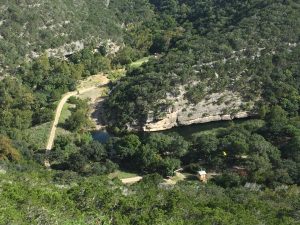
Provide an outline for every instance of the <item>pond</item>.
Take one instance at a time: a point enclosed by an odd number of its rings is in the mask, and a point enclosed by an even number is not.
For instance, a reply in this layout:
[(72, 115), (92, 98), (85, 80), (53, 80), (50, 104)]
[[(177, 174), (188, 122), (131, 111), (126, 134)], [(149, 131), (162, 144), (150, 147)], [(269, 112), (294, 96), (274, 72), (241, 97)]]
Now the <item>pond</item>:
[(99, 131), (95, 131), (91, 132), (93, 139), (98, 141), (103, 144), (104, 144), (109, 140), (110, 136), (110, 134), (105, 130), (97, 130)]
[[(185, 126), (175, 127), (168, 130), (160, 131), (157, 132), (159, 133), (168, 134), (173, 133), (177, 133), (182, 136), (186, 139), (190, 139), (193, 135), (194, 134), (203, 131), (208, 131), (214, 129), (221, 128), (225, 128), (230, 126), (233, 124), (239, 124), (249, 120), (251, 119), (234, 119), (236, 120), (228, 121), (219, 121), (206, 123), (189, 125)], [(108, 141), (111, 135), (105, 130), (101, 130), (99, 131), (93, 131), (92, 134), (93, 138), (98, 141), (104, 144)]]
[(194, 134), (203, 131), (208, 131), (214, 129), (221, 128), (225, 128), (230, 126), (233, 124), (239, 124), (249, 120), (249, 119), (245, 118), (247, 119), (238, 119), (227, 121), (218, 121), (205, 123), (195, 124), (184, 126), (175, 127), (168, 130), (162, 131), (157, 131), (160, 133), (168, 134), (173, 132), (177, 133), (187, 139), (190, 139), (193, 135)]

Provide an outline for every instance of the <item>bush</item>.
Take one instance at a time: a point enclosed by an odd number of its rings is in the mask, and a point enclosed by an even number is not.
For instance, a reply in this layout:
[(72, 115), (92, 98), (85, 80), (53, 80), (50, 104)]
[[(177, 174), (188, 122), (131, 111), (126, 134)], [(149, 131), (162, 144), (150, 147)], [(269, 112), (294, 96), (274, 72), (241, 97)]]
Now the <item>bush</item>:
[(236, 187), (241, 185), (242, 181), (241, 177), (237, 174), (232, 172), (227, 171), (222, 174), (222, 175), (214, 177), (212, 180), (216, 184), (225, 188), (231, 188)]

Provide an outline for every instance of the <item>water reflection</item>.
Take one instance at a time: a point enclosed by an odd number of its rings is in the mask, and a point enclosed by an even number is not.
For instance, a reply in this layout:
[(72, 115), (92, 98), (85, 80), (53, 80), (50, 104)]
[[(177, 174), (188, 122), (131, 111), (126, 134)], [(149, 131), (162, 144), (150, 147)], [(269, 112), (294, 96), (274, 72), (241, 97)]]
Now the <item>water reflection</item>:
[(109, 141), (110, 135), (106, 130), (101, 130), (99, 131), (95, 131), (91, 133), (94, 140), (96, 140), (102, 143), (103, 144), (107, 143), (108, 139)]
[(194, 134), (203, 131), (208, 131), (213, 129), (222, 128), (226, 128), (231, 126), (234, 124), (240, 124), (250, 119), (234, 119), (236, 120), (224, 121), (219, 121), (206, 123), (198, 124), (194, 124), (185, 126), (175, 127), (171, 129), (163, 131), (157, 131), (160, 133), (168, 134), (173, 133), (177, 133), (187, 139), (190, 139), (193, 135)]
[[(175, 127), (171, 129), (162, 131), (158, 131), (158, 133), (168, 134), (173, 133), (177, 133), (187, 139), (190, 139), (193, 135), (194, 134), (203, 131), (207, 131), (218, 128), (225, 128), (233, 125), (234, 124), (240, 124), (250, 119), (234, 119), (236, 120), (228, 121), (219, 121), (200, 124), (196, 124), (190, 125), (185, 126)], [(101, 131), (96, 131), (92, 132), (92, 137), (93, 135), (94, 140), (97, 140), (105, 145), (111, 136), (106, 130), (99, 130)], [(148, 133), (137, 133), (141, 136), (142, 136)]]

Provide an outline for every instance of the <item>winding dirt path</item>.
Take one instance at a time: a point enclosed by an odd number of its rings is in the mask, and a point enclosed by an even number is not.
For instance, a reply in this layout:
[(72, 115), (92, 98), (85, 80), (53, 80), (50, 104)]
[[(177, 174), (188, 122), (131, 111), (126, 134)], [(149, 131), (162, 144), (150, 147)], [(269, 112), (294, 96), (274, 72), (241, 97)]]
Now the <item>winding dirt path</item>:
[(64, 95), (62, 99), (60, 101), (57, 107), (55, 114), (55, 118), (51, 128), (50, 134), (48, 140), (46, 147), (46, 150), (49, 151), (52, 149), (53, 144), (57, 127), (62, 110), (64, 105), (71, 96), (75, 96), (77, 93), (77, 91), (72, 91), (74, 92), (70, 92)]
[[(74, 96), (78, 96), (83, 93), (91, 91), (98, 88), (98, 87), (106, 85), (109, 81), (105, 76), (101, 75), (96, 75), (90, 78), (81, 82), (80, 88), (79, 88), (75, 91), (66, 93), (62, 98), (59, 103), (56, 109), (55, 116), (51, 129), (50, 133), (46, 147), (46, 151), (50, 151), (52, 149), (55, 137), (57, 126), (58, 125), (60, 116), (64, 105), (70, 97)], [(96, 81), (97, 82), (93, 82), (93, 77)], [(44, 163), (47, 164), (47, 162)]]
[(70, 97), (79, 95), (80, 94), (90, 91), (98, 87), (95, 86), (93, 87), (85, 88), (78, 91), (69, 92), (64, 95), (60, 101), (56, 109), (54, 122), (53, 122), (50, 134), (48, 140), (46, 148), (47, 151), (51, 150), (54, 142), (57, 126), (58, 125), (60, 116), (64, 105)]

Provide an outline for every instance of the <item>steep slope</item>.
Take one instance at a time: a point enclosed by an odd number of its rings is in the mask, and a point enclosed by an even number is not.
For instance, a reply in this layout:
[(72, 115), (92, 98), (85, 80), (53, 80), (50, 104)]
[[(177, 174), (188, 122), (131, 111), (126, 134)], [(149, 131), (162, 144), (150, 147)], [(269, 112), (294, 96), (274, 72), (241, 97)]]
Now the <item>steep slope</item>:
[(110, 97), (107, 102), (107, 115), (111, 125), (123, 129), (161, 130), (180, 125), (243, 117), (257, 113), (261, 105), (279, 104), (293, 115), (299, 108), (299, 88), (295, 80), (299, 80), (299, 25), (300, 5), (295, 1), (228, 1), (224, 2), (208, 0), (206, 1), (150, 1), (156, 6), (156, 10), (160, 17), (157, 24), (165, 24), (168, 20), (168, 30), (164, 31), (163, 25), (158, 26), (154, 39), (156, 43), (152, 45), (150, 51), (163, 54), (162, 56), (149, 62), (141, 68), (129, 72), (126, 77), (114, 87)]
[[(23, 61), (25, 56), (36, 56), (47, 49), (53, 49), (60, 48), (62, 54), (69, 54), (83, 48), (84, 44), (98, 43), (102, 40), (112, 39), (113, 41), (122, 42), (123, 31), (122, 24), (127, 24), (145, 17), (150, 14), (149, 8), (145, 1), (128, 0), (124, 1), (90, 0), (55, 0), (51, 1), (45, 0), (32, 0), (20, 1), (14, 0), (12, 1), (0, 0), (0, 72), (5, 68), (13, 68), (18, 65)], [(124, 11), (128, 11), (132, 13), (122, 15)]]

